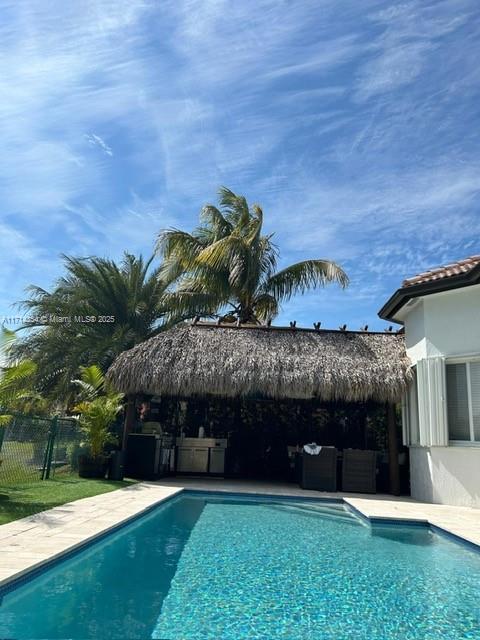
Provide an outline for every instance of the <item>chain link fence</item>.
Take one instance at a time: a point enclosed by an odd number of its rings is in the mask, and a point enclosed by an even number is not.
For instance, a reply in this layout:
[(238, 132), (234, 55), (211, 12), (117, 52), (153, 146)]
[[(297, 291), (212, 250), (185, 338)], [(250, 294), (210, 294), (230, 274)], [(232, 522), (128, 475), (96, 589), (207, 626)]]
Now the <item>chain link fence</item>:
[(13, 415), (6, 426), (0, 428), (0, 484), (22, 483), (51, 477), (58, 474), (67, 474), (78, 469), (78, 459), (82, 435), (77, 420), (73, 418), (47, 417), (35, 417), (23, 415)]
[(69, 473), (73, 471), (78, 471), (78, 460), (81, 450), (82, 433), (79, 426), (78, 420), (71, 418), (58, 418), (56, 422), (56, 429), (52, 449), (52, 458), (50, 462), (50, 470), (49, 474), (54, 476), (61, 473)]

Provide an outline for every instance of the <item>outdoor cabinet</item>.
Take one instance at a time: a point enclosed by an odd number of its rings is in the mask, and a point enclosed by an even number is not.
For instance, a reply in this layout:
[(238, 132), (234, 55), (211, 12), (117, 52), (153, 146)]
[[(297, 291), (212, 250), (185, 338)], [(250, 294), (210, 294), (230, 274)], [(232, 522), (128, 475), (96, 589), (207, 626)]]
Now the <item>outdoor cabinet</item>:
[(215, 474), (223, 474), (225, 467), (225, 448), (210, 448), (209, 472)]
[(179, 446), (177, 452), (177, 472), (203, 473), (207, 473), (208, 469), (208, 447), (185, 447)]
[(187, 437), (179, 439), (176, 450), (176, 470), (178, 473), (223, 475), (225, 467), (225, 455), (227, 444), (227, 439), (201, 438), (195, 438)]

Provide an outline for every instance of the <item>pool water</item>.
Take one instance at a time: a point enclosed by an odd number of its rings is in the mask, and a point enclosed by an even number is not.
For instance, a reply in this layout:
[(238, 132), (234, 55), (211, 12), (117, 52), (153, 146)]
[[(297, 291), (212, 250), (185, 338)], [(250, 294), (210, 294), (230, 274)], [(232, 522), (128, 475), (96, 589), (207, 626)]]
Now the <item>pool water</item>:
[(328, 505), (319, 502), (197, 494), (185, 492), (129, 525), (3, 594), (0, 606), (0, 638), (50, 640), (62, 638), (195, 640), (286, 639), (412, 639), (480, 639), (480, 554), (421, 527), (368, 526), (340, 505)]

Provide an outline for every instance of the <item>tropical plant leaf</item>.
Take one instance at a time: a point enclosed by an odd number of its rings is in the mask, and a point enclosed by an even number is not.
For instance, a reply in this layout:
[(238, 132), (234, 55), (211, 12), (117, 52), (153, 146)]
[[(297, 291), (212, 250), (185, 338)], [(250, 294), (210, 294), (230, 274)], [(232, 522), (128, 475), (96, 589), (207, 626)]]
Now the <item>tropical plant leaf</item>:
[(287, 300), (296, 293), (303, 293), (308, 289), (324, 286), (329, 283), (336, 282), (345, 288), (348, 283), (348, 277), (341, 267), (332, 262), (324, 260), (307, 260), (292, 265), (276, 273), (269, 277), (264, 286), (265, 292), (271, 294), (279, 301)]
[(17, 339), (17, 335), (15, 331), (9, 329), (4, 326), (1, 326), (0, 333), (0, 355), (6, 355), (10, 349)]
[(272, 319), (278, 314), (279, 310), (279, 305), (277, 299), (273, 296), (267, 293), (258, 295), (255, 299), (254, 306), (254, 311), (255, 315), (260, 321), (264, 322)]
[(215, 316), (218, 309), (224, 302), (215, 292), (211, 293), (206, 293), (194, 291), (187, 291), (183, 290), (170, 293), (165, 295), (165, 302), (171, 310), (168, 319), (168, 325), (170, 326), (183, 320), (197, 316), (208, 317)]
[(81, 391), (81, 395), (83, 399), (88, 400), (94, 399), (97, 396), (103, 391), (105, 384), (105, 377), (101, 368), (97, 365), (90, 365), (89, 367), (81, 366), (80, 369), (81, 378), (72, 380), (72, 383), (78, 386)]

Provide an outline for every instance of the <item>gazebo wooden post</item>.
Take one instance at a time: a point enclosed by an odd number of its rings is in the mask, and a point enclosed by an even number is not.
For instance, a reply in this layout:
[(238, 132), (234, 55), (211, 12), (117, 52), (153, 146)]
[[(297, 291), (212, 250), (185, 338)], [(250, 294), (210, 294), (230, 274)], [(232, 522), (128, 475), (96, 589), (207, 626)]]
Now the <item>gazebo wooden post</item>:
[(129, 434), (132, 430), (135, 425), (136, 419), (136, 413), (135, 402), (136, 398), (135, 394), (128, 394), (127, 397), (124, 426), (122, 441), (122, 450), (126, 450), (127, 439)]
[(389, 402), (387, 405), (387, 425), (388, 447), (389, 474), (390, 492), (393, 495), (400, 495), (400, 478), (398, 456), (397, 431), (396, 418), (396, 408), (394, 403)]

